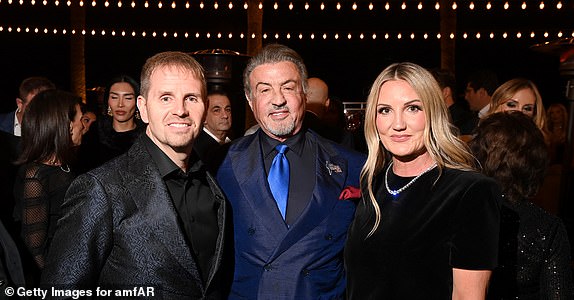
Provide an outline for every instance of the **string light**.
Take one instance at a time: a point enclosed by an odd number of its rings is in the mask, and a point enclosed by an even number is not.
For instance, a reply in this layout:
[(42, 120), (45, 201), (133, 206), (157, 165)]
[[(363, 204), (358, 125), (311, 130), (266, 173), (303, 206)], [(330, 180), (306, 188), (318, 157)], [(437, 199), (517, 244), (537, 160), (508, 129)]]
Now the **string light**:
[(336, 9), (339, 10), (341, 9), (341, 4), (338, 2), (336, 6)]
[(368, 8), (369, 6), (369, 10), (373, 10), (374, 8), (374, 6), (372, 2), (370, 2)]
[(486, 6), (486, 9), (489, 10), (493, 7), (492, 6), (491, 2), (488, 2)]
[(293, 6), (294, 7), (292, 2), (290, 2), (289, 6), (289, 10), (293, 10)]
[(540, 10), (543, 10), (545, 6), (544, 3), (545, 2), (541, 2), (539, 6)]
[(508, 10), (509, 6), (509, 3), (507, 2), (505, 2), (504, 6), (503, 6), (505, 10)]
[(385, 10), (389, 11), (388, 10), (390, 9), (390, 5), (388, 1), (385, 5)]
[(435, 7), (436, 10), (439, 10), (440, 9), (440, 5), (439, 2), (436, 2)]
[(454, 10), (458, 9), (457, 8), (457, 5), (455, 1), (453, 1), (452, 8)]
[(353, 11), (354, 10), (357, 10), (357, 5), (355, 1), (352, 6)]
[(475, 6), (473, 2), (471, 1), (469, 5), (469, 9), (472, 10), (474, 10)]
[(559, 10), (562, 9), (562, 3), (563, 2), (559, 1), (556, 6), (558, 10), (559, 8)]
[(404, 10), (406, 9), (406, 4), (404, 1), (401, 6), (401, 9)]
[(418, 6), (416, 7), (420, 10), (424, 9), (423, 8), (422, 2), (419, 2)]
[[(527, 7), (526, 2), (523, 2), (521, 6), (521, 7), (524, 11)], [(541, 4), (542, 6), (542, 3)]]
[(175, 9), (176, 7), (176, 3), (174, 0), (171, 5), (172, 9)]

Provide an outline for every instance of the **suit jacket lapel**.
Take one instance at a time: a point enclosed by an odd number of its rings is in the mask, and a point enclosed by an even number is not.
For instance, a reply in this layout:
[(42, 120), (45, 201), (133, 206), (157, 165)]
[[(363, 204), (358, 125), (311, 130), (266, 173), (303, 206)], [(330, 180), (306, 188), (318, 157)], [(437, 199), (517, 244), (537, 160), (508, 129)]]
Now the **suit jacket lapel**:
[[(268, 224), (268, 229), (271, 237), (279, 240), (287, 233), (287, 228), (276, 205), (275, 201), (269, 190), (266, 175), (263, 170), (265, 169), (258, 136), (257, 134), (252, 134), (253, 138), (229, 153), (232, 162), (234, 175), (240, 179), (238, 183), (243, 194), (241, 198), (245, 199), (252, 207), (252, 211), (255, 213), (255, 217), (262, 219), (263, 224)], [(250, 177), (245, 175), (250, 173)]]
[(139, 139), (128, 152), (129, 160), (129, 171), (126, 176), (132, 178), (126, 178), (125, 182), (130, 182), (129, 189), (132, 199), (135, 203), (138, 211), (148, 224), (150, 233), (156, 237), (158, 241), (162, 242), (167, 250), (194, 278), (199, 278), (198, 282), (202, 282), (193, 258), (177, 219), (177, 213), (174, 207), (164, 182), (162, 181), (161, 176), (151, 157)]
[[(329, 145), (322, 146), (317, 143), (317, 156), (316, 169), (317, 179), (311, 200), (296, 222), (290, 229), (278, 248), (273, 255), (273, 258), (279, 255), (321, 223), (331, 212), (338, 200), (339, 194), (343, 189), (348, 170), (346, 160), (338, 155)], [(308, 135), (308, 138), (317, 138), (312, 135)]]

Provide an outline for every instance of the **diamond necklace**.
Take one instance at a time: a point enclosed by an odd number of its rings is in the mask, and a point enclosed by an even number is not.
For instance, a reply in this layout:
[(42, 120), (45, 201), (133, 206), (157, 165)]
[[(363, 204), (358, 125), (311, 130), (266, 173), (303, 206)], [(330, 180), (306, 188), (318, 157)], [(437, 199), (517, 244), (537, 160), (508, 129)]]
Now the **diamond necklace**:
[(391, 190), (388, 183), (388, 174), (389, 170), (393, 164), (392, 160), (391, 162), (387, 168), (385, 175), (385, 185), (388, 192), (389, 193), (394, 196), (398, 195), (400, 193), (406, 189), (410, 186), (420, 177), (431, 170), (435, 167), (436, 167), (436, 163), (434, 163), (428, 168), (418, 175), (405, 185), (401, 188), (397, 190)]

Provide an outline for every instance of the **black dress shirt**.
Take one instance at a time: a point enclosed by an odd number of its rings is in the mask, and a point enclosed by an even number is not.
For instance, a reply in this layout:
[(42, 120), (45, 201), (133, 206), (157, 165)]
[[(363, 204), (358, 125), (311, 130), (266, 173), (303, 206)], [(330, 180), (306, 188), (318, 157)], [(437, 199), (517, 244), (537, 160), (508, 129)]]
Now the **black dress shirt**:
[(217, 219), (218, 204), (207, 181), (205, 167), (194, 151), (189, 159), (187, 172), (183, 172), (169, 157), (146, 136), (144, 139), (146, 147), (158, 168), (164, 182), (165, 182), (178, 216), (188, 242), (198, 263), (203, 281), (206, 282), (211, 266), (211, 261), (215, 252), (216, 245), (219, 229)]
[(285, 154), (289, 162), (290, 170), (290, 176), (289, 191), (286, 214), (286, 224), (290, 226), (294, 224), (312, 198), (313, 190), (316, 183), (316, 161), (317, 145), (310, 139), (306, 139), (307, 130), (302, 130), (282, 143), (268, 136), (261, 129), (259, 132), (266, 173), (268, 175), (274, 158), (277, 153), (276, 146), (280, 144), (284, 144), (288, 146), (288, 150)]

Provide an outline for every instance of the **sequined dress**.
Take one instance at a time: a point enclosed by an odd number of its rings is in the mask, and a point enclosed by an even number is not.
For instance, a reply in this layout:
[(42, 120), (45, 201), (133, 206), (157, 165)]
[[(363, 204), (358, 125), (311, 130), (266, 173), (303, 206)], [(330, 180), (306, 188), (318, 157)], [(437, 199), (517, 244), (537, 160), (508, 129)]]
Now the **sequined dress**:
[(501, 212), (501, 222), (499, 266), (493, 273), (489, 291), (488, 299), (574, 299), (572, 271), (570, 265), (570, 247), (567, 234), (564, 225), (558, 217), (551, 215), (539, 207), (527, 201), (514, 203), (504, 200)]

